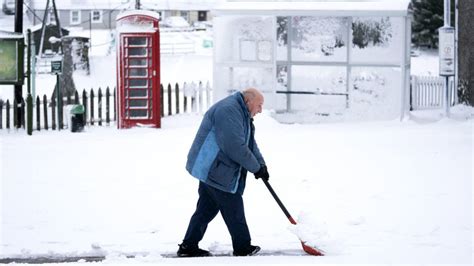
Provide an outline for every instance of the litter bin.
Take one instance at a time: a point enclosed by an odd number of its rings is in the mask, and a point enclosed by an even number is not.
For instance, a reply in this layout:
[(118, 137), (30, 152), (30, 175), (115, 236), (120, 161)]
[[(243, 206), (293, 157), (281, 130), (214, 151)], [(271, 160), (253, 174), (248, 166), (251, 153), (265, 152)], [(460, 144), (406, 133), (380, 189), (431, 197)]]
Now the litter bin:
[(71, 117), (71, 132), (79, 132), (83, 131), (85, 124), (85, 119), (84, 115), (85, 109), (83, 105), (77, 104), (79, 105), (73, 105), (70, 111)]

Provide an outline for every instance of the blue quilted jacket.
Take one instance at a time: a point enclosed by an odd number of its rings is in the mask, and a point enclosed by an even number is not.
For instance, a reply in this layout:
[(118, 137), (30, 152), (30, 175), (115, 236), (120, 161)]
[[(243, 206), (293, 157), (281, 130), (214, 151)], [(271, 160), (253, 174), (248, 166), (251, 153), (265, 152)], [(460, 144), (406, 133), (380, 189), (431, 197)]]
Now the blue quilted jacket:
[(242, 93), (236, 92), (213, 105), (205, 114), (202, 122), (189, 152), (187, 160), (186, 168), (189, 173), (201, 181), (211, 186), (226, 192), (242, 194), (244, 190), (247, 171), (254, 173), (260, 169), (261, 165), (265, 163), (256, 143), (253, 135), (250, 114), (244, 100)]

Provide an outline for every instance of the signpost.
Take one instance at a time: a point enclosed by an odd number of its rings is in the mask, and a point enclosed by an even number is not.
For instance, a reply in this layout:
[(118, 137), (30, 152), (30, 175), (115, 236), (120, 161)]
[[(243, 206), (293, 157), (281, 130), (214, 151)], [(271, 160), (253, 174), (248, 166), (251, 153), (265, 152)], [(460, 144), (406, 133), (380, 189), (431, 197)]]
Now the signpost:
[(62, 101), (61, 103), (62, 98), (60, 95), (60, 86), (59, 75), (63, 73), (62, 72), (63, 60), (61, 56), (57, 57), (55, 57), (51, 62), (51, 73), (56, 75), (56, 90), (57, 104), (58, 124), (58, 131), (60, 131), (62, 126)]
[(446, 115), (449, 116), (450, 100), (450, 96), (449, 81), (450, 77), (455, 75), (455, 28), (448, 26), (443, 27), (439, 28), (439, 75), (445, 77), (445, 84), (446, 90), (445, 101)]

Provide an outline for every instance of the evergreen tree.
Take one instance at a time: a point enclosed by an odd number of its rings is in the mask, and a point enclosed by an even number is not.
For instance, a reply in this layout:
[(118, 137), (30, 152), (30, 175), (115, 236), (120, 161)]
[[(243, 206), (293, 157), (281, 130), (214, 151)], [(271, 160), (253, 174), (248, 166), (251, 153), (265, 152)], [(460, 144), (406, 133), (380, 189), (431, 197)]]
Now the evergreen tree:
[[(438, 48), (438, 29), (444, 25), (444, 0), (412, 0), (412, 3), (414, 15), (414, 19), (412, 25), (412, 43), (418, 46), (426, 46), (430, 48)], [(452, 6), (451, 9), (451, 26), (454, 22), (454, 1), (450, 1)]]

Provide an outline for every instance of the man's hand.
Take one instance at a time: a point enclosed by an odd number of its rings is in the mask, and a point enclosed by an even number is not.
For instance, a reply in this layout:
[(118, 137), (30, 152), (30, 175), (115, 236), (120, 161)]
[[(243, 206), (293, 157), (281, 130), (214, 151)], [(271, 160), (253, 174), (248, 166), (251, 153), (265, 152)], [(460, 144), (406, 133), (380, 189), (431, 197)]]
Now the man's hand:
[(263, 180), (268, 181), (269, 179), (269, 175), (266, 165), (262, 165), (260, 169), (254, 174), (256, 179), (262, 178)]

